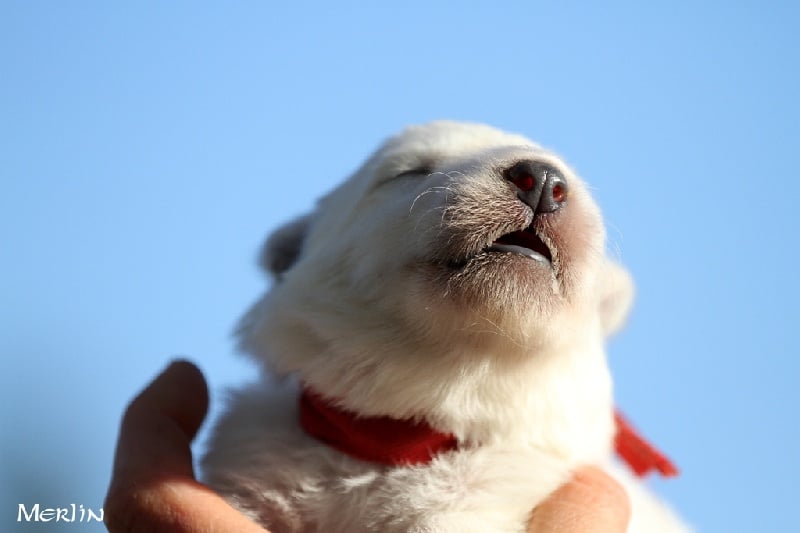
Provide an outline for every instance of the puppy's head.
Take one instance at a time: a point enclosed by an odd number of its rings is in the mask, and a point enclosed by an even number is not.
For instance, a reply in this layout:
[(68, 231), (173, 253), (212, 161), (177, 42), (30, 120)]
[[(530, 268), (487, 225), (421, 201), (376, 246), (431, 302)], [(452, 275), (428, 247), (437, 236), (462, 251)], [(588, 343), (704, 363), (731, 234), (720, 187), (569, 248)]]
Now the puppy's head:
[(350, 365), (349, 372), (369, 375), (369, 368), (411, 355), (428, 361), (458, 353), (494, 354), (503, 357), (535, 357), (537, 353), (561, 349), (565, 345), (612, 332), (622, 322), (630, 304), (632, 286), (626, 272), (605, 258), (605, 230), (599, 211), (583, 182), (561, 159), (523, 137), (476, 124), (437, 122), (408, 129), (386, 142), (354, 175), (320, 201), (315, 211), (279, 229), (267, 240), (260, 263), (277, 277), (272, 289), (244, 318), (240, 332), (244, 349), (271, 361), (279, 370), (304, 372), (308, 367), (323, 372)]

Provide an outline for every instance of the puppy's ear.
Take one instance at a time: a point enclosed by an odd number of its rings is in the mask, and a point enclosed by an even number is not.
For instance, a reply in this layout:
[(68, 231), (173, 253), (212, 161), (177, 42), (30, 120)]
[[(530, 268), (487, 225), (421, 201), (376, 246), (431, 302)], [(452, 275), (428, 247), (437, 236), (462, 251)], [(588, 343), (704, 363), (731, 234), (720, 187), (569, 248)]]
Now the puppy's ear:
[(620, 265), (607, 259), (601, 282), (601, 292), (599, 312), (604, 332), (606, 336), (612, 335), (621, 329), (625, 322), (631, 309), (634, 297), (634, 285), (630, 274)]
[(259, 264), (266, 271), (270, 273), (277, 279), (297, 261), (301, 254), (305, 240), (311, 221), (311, 215), (309, 214), (294, 220), (278, 228), (268, 237), (261, 250), (259, 258)]

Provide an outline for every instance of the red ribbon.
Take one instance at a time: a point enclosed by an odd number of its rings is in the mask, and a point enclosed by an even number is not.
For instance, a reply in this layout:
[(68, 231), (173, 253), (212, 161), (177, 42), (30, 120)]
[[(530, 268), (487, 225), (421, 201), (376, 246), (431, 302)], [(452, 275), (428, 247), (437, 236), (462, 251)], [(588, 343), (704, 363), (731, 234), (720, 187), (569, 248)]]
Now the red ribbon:
[[(458, 448), (455, 436), (438, 432), (422, 421), (384, 417), (360, 417), (354, 413), (338, 407), (318, 394), (304, 388), (300, 397), (300, 424), (308, 434), (348, 455), (364, 460), (393, 465), (423, 464), (431, 461), (437, 454)], [(615, 442), (616, 451), (639, 477), (656, 470), (666, 477), (677, 475), (678, 471), (672, 462), (636, 432), (620, 413), (615, 411), (615, 420), (617, 427)]]
[(637, 476), (641, 477), (654, 470), (658, 471), (662, 476), (667, 477), (677, 476), (679, 472), (676, 466), (662, 453), (640, 435), (618, 410), (615, 410), (615, 421), (617, 428), (615, 439), (615, 448), (618, 455), (627, 463)]

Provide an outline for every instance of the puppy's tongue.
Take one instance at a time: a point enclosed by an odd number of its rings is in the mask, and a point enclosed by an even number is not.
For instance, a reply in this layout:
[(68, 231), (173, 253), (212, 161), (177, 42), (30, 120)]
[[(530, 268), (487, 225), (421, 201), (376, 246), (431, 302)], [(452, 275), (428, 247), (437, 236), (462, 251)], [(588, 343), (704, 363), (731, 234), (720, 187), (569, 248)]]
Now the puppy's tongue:
[(490, 246), (489, 250), (493, 251), (515, 253), (522, 255), (541, 261), (552, 262), (552, 256), (548, 246), (532, 231), (524, 230), (509, 233), (500, 237)]

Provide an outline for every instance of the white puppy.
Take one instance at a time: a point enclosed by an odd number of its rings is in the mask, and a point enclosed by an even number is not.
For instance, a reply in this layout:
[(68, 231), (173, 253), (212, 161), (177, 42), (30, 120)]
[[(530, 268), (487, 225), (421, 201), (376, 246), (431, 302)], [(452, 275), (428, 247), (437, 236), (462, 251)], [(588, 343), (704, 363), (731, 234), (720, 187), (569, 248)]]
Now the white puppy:
[[(568, 478), (577, 466), (594, 463), (608, 469), (627, 487), (634, 507), (631, 531), (680, 531), (685, 528), (622, 468), (612, 464), (615, 428), (611, 381), (604, 352), (604, 338), (623, 324), (632, 300), (632, 285), (626, 272), (605, 257), (605, 231), (600, 213), (582, 181), (559, 158), (524, 138), (481, 125), (439, 122), (410, 128), (385, 143), (351, 178), (321, 200), (314, 212), (279, 229), (266, 242), (261, 263), (278, 278), (271, 289), (244, 317), (239, 328), (240, 347), (265, 365), (263, 382), (235, 394), (214, 432), (203, 465), (207, 482), (271, 532), (355, 532), (360, 531), (523, 532), (532, 508)], [(292, 376), (278, 384), (268, 376)]]

